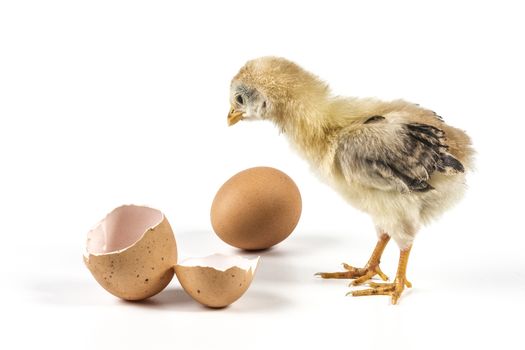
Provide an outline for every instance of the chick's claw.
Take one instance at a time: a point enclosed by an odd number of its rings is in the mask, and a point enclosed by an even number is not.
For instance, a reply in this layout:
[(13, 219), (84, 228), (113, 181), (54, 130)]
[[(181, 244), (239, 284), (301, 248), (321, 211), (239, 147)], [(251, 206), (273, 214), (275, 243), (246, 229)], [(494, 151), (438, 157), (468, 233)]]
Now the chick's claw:
[(363, 268), (356, 268), (345, 263), (343, 263), (343, 267), (347, 270), (342, 272), (324, 272), (316, 273), (315, 275), (325, 279), (354, 279), (350, 285), (358, 285), (363, 283), (371, 279), (376, 275), (377, 275), (384, 281), (388, 280), (388, 278), (381, 270), (378, 264), (371, 266), (367, 266)]
[(353, 271), (346, 271), (342, 272), (321, 272), (315, 273), (315, 276), (318, 276), (324, 279), (352, 279), (358, 277), (357, 272)]
[[(364, 269), (366, 272), (362, 275), (350, 283), (351, 286), (355, 286), (360, 285), (370, 280), (375, 276), (378, 275), (383, 281), (387, 281), (389, 278), (381, 270), (379, 265), (377, 265), (373, 266), (365, 267)], [(345, 264), (345, 269), (347, 265)]]
[(362, 276), (364, 272), (361, 270), (365, 269), (361, 269), (355, 268), (345, 263), (343, 263), (343, 267), (348, 271), (338, 272), (319, 272), (314, 275), (318, 276), (324, 279), (351, 279), (356, 278)]
[(391, 297), (392, 304), (397, 304), (398, 301), (405, 287), (411, 288), (412, 284), (405, 278), (396, 278), (394, 282), (390, 283), (377, 283), (371, 282), (367, 284), (370, 288), (366, 289), (348, 292), (347, 295), (358, 296), (383, 295), (390, 295)]

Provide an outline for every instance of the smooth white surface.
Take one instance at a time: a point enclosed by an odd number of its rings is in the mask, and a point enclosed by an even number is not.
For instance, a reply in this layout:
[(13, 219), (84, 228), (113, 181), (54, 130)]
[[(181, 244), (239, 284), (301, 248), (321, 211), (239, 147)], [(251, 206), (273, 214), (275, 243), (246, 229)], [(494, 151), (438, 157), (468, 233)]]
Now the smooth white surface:
[[(318, 2), (244, 1), (220, 2), (4, 1), (0, 3), (0, 214), (2, 228), (0, 262), (0, 349), (268, 349), (285, 348), (368, 349), (519, 348), (523, 341), (523, 316), (525, 312), (525, 273), (523, 213), (524, 64), (523, 41), (523, 12), (518, 2)], [(338, 270), (343, 261), (359, 266), (365, 263), (375, 242), (375, 233), (369, 219), (343, 202), (339, 196), (312, 176), (305, 163), (290, 150), (283, 136), (269, 123), (244, 123), (226, 128), (230, 79), (247, 59), (268, 53), (293, 59), (329, 82), (336, 93), (389, 99), (401, 97), (433, 109), (452, 125), (468, 130), (478, 150), (477, 172), (469, 176), (470, 189), (464, 201), (416, 239), (407, 273), (414, 286), (394, 308), (386, 297), (346, 298), (347, 281), (325, 281), (314, 278), (314, 272)], [(303, 215), (295, 232), (273, 250), (256, 253), (262, 256), (253, 284), (240, 300), (225, 310), (208, 310), (187, 297), (175, 279), (163, 293), (143, 303), (123, 302), (108, 294), (95, 281), (82, 263), (86, 232), (110, 210), (124, 203), (142, 204), (163, 210), (175, 231), (181, 259), (215, 253), (237, 254), (212, 233), (208, 212), (215, 192), (231, 175), (250, 166), (269, 165), (288, 173), (296, 182), (303, 196)], [(393, 278), (397, 263), (397, 248), (391, 243), (384, 256), (382, 270)]]

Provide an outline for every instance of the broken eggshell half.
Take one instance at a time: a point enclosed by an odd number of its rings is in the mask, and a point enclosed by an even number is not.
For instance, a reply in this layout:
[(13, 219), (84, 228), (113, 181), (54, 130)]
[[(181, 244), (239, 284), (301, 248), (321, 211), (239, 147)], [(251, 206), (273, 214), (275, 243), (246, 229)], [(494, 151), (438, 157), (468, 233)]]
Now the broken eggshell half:
[(98, 283), (110, 293), (120, 298), (128, 300), (141, 300), (152, 296), (160, 292), (169, 284), (174, 274), (173, 266), (177, 263), (177, 250), (175, 238), (169, 223), (161, 211), (149, 207), (130, 205), (124, 205), (113, 210), (88, 233), (84, 262)]
[(214, 308), (221, 308), (230, 305), (242, 296), (248, 288), (251, 283), (260, 257), (250, 259), (237, 256), (230, 256), (219, 254), (214, 254), (209, 256), (200, 258), (189, 258), (184, 260), (175, 266), (175, 272), (184, 290), (195, 300), (206, 306)]

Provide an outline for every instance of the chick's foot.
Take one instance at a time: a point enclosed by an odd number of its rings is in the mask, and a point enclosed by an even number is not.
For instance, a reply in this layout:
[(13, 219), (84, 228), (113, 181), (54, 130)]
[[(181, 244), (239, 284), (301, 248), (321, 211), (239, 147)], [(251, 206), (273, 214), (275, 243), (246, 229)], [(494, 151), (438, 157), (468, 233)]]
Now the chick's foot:
[(390, 295), (391, 297), (392, 304), (396, 304), (404, 290), (405, 286), (411, 289), (412, 285), (406, 278), (406, 268), (411, 247), (406, 248), (408, 249), (401, 250), (398, 268), (394, 282), (390, 283), (375, 283), (371, 282), (367, 284), (370, 288), (362, 290), (352, 291), (346, 294), (348, 295), (357, 296), (382, 295)]
[(403, 291), (405, 286), (411, 289), (412, 284), (405, 279), (400, 279), (396, 278), (393, 283), (375, 283), (371, 282), (367, 284), (370, 288), (362, 290), (352, 291), (346, 294), (348, 295), (357, 296), (384, 295), (390, 295), (391, 297), (392, 304), (396, 304), (400, 297)]
[(317, 273), (316, 275), (326, 279), (334, 278), (341, 279), (356, 279), (350, 283), (353, 285), (360, 285), (377, 275), (384, 281), (388, 280), (388, 278), (381, 270), (379, 266), (382, 254), (390, 238), (387, 234), (383, 234), (379, 239), (368, 262), (364, 268), (356, 268), (345, 263), (342, 265), (347, 271), (330, 273), (325, 272)]
[(369, 265), (368, 264), (363, 268), (356, 268), (345, 263), (343, 263), (343, 267), (344, 267), (346, 271), (338, 272), (324, 272), (316, 273), (315, 275), (325, 279), (355, 279), (351, 283), (351, 285), (359, 285), (371, 279), (377, 275), (384, 281), (388, 280), (388, 277), (380, 270), (379, 264)]

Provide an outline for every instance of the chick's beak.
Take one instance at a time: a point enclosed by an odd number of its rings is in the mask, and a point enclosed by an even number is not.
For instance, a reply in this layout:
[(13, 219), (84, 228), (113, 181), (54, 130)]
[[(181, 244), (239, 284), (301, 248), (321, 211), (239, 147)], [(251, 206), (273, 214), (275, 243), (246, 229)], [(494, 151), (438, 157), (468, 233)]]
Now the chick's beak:
[(243, 113), (242, 111), (238, 111), (232, 106), (230, 110), (227, 118), (228, 126), (231, 126), (243, 119)]

